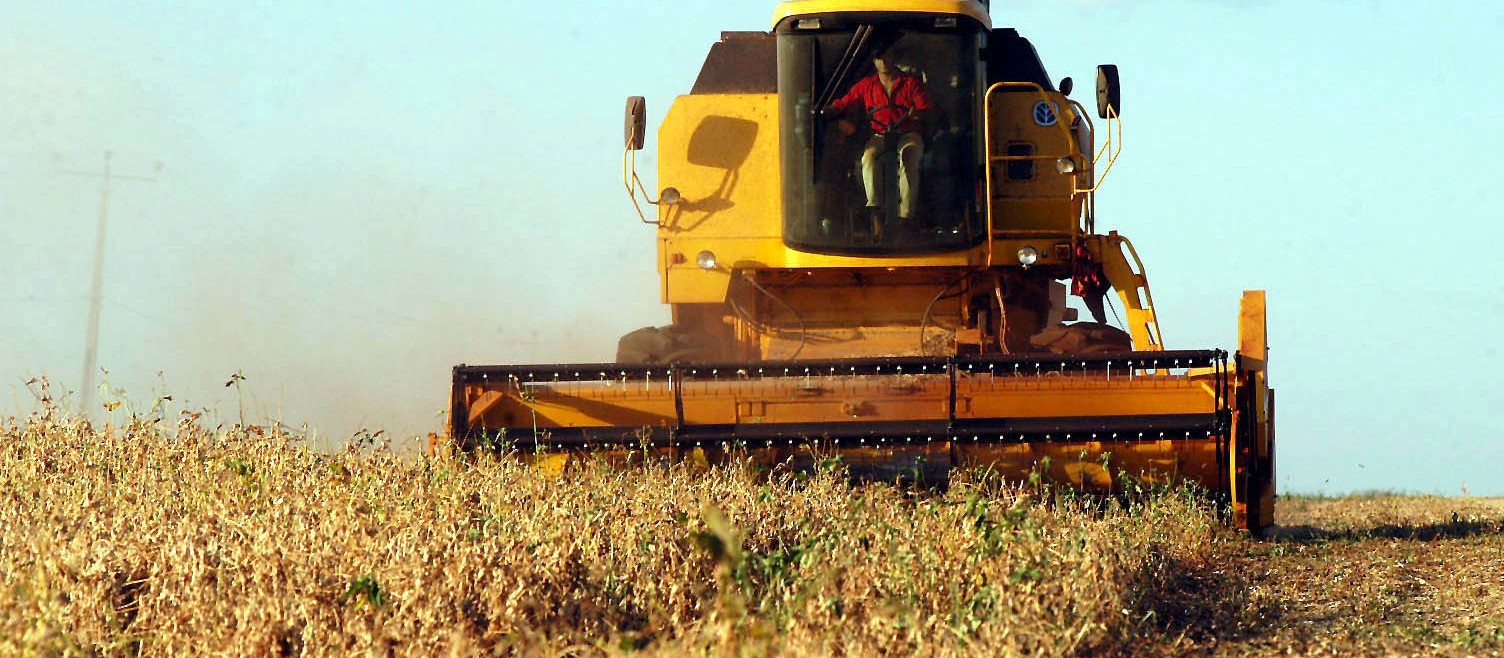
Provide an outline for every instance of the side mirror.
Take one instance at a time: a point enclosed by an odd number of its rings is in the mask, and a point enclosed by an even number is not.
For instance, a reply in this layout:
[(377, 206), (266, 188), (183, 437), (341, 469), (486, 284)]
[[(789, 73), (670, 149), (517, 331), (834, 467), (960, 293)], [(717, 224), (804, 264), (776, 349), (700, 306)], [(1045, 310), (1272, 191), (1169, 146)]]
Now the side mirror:
[(1097, 103), (1099, 116), (1104, 119), (1121, 114), (1120, 85), (1117, 66), (1108, 64), (1097, 66)]
[(645, 98), (641, 96), (632, 96), (627, 99), (625, 115), (625, 148), (634, 151), (641, 150), (645, 143), (645, 129), (646, 119)]
[(1072, 77), (1066, 77), (1059, 81), (1058, 88), (1062, 95), (1068, 96), (1073, 92), (1074, 84)]

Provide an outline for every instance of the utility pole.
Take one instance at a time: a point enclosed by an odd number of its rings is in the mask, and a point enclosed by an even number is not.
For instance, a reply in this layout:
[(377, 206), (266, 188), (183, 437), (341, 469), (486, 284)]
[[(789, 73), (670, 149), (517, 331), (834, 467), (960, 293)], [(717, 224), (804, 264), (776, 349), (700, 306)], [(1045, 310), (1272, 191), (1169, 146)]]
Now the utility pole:
[[(101, 189), (94, 256), (92, 266), (90, 304), (84, 355), (81, 413), (86, 417), (91, 413), (95, 386), (94, 380), (97, 362), (97, 351), (102, 295), (103, 264), (111, 180), (156, 181), (157, 173), (149, 177), (114, 174), (111, 166), (112, 152), (106, 151), (103, 155), (103, 168), (99, 171), (79, 171), (63, 170), (56, 172), (62, 175), (97, 177), (101, 179)], [(159, 161), (156, 165), (156, 172), (160, 172), (164, 166)]]

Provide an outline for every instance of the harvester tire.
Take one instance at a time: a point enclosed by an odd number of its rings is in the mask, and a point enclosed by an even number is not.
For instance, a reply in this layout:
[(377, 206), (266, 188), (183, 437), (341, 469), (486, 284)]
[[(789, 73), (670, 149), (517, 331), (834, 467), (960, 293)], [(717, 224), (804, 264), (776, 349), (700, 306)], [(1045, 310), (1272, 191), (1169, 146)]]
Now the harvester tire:
[(661, 327), (645, 327), (624, 335), (619, 341), (616, 362), (630, 364), (661, 364), (704, 361), (712, 352), (705, 337), (684, 327), (669, 325)]
[(1044, 330), (1030, 338), (1030, 346), (1034, 351), (1056, 354), (1083, 354), (1125, 352), (1133, 350), (1131, 336), (1126, 332), (1110, 325), (1093, 322), (1079, 322), (1068, 325), (1057, 325)]

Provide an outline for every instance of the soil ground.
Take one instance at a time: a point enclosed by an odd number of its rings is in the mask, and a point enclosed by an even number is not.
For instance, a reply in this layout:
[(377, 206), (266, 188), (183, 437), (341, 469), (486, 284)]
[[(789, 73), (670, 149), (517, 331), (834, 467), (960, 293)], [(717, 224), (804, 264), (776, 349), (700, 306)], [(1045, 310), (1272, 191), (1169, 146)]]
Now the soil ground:
[(1504, 499), (1368, 495), (1342, 498), (1286, 497), (1278, 504), (1278, 527), (1265, 539), (1245, 539), (1227, 544), (1223, 567), (1182, 574), (1179, 583), (1169, 584), (1157, 608), (1167, 635), (1149, 653), (1176, 655), (1504, 655)]

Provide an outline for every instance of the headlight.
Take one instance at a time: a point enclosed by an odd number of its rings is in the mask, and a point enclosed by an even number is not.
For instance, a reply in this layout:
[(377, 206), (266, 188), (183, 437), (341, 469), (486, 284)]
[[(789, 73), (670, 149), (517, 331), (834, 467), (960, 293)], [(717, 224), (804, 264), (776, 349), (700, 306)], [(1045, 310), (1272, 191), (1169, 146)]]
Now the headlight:
[(1057, 163), (1057, 170), (1062, 174), (1073, 174), (1076, 170), (1075, 160), (1069, 156), (1058, 158)]
[(1026, 246), (1018, 250), (1017, 254), (1019, 262), (1026, 267), (1033, 265), (1038, 259), (1038, 253), (1035, 248)]
[(682, 200), (682, 195), (675, 187), (667, 187), (662, 190), (660, 194), (659, 203), (663, 205), (667, 205), (671, 206), (679, 204)]
[(698, 253), (696, 260), (697, 264), (701, 269), (708, 270), (713, 270), (717, 268), (717, 260), (715, 254), (710, 251), (706, 250)]

